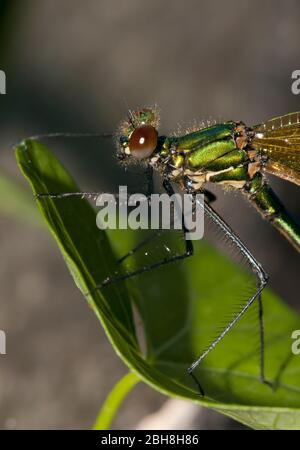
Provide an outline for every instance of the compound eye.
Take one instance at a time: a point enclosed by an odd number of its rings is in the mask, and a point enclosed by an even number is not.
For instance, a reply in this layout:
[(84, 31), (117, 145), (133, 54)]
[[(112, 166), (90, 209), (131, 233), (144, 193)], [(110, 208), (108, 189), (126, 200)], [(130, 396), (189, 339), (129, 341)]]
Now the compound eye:
[(132, 156), (138, 159), (142, 159), (150, 157), (157, 145), (157, 141), (158, 135), (157, 130), (153, 126), (149, 125), (141, 125), (134, 130), (129, 140), (128, 145), (130, 152)]

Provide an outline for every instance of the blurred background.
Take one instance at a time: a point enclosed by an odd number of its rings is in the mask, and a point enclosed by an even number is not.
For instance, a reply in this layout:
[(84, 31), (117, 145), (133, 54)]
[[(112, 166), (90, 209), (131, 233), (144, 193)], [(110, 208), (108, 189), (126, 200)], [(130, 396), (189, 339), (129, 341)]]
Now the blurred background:
[[(7, 79), (7, 94), (0, 97), (0, 184), (1, 188), (0, 211), (0, 327), (7, 335), (7, 355), (0, 357), (0, 428), (90, 428), (106, 395), (126, 369), (110, 346), (96, 318), (76, 288), (54, 242), (42, 223), (28, 189), (16, 166), (12, 145), (32, 134), (63, 131), (113, 131), (126, 112), (127, 104), (132, 108), (157, 103), (162, 111), (161, 129), (164, 133), (176, 130), (179, 124), (189, 124), (193, 119), (242, 120), (250, 125), (281, 114), (299, 110), (300, 97), (291, 93), (291, 73), (300, 67), (299, 35), (300, 7), (298, 0), (275, 2), (268, 0), (187, 1), (90, 0), (9, 0), (0, 2), (0, 69), (5, 71)], [(299, 255), (237, 195), (219, 192), (215, 207), (244, 240), (269, 273), (271, 288), (299, 312), (298, 292)], [(82, 188), (105, 189), (111, 186), (109, 167), (114, 166), (113, 147), (93, 141), (80, 142), (58, 146), (60, 157), (80, 180)], [(114, 423), (115, 428), (133, 428), (147, 425), (147, 415), (155, 413), (163, 406), (166, 417), (175, 416), (179, 403), (164, 404), (167, 398), (143, 385), (138, 385), (126, 400)], [(185, 428), (205, 429), (240, 428), (238, 424), (216, 413), (185, 404)], [(272, 186), (294, 215), (300, 217), (299, 187), (271, 178)], [(125, 176), (120, 168), (118, 175), (123, 181)], [(164, 422), (165, 427), (180, 424)]]

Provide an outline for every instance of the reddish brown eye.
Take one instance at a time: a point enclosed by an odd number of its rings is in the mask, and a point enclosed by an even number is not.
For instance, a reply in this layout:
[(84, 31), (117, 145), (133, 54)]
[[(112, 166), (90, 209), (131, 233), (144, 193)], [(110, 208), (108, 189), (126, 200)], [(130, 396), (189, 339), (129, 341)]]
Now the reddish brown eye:
[(157, 131), (153, 126), (149, 125), (141, 125), (134, 130), (129, 140), (128, 144), (130, 152), (135, 158), (139, 159), (143, 159), (151, 156), (157, 145), (157, 139), (158, 135)]

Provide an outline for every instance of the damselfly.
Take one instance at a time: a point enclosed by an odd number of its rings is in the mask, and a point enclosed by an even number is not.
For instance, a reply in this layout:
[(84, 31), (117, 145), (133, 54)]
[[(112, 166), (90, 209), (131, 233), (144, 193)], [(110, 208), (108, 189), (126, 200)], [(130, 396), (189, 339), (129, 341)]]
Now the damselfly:
[[(230, 121), (203, 127), (179, 136), (175, 135), (167, 136), (158, 134), (159, 117), (156, 108), (146, 108), (135, 111), (129, 111), (127, 117), (121, 124), (116, 135), (118, 159), (125, 165), (141, 161), (147, 168), (148, 180), (151, 185), (153, 169), (159, 171), (165, 191), (170, 195), (174, 195), (174, 185), (178, 184), (182, 189), (193, 197), (200, 192), (204, 193), (206, 199), (203, 206), (206, 215), (222, 232), (249, 264), (257, 282), (255, 292), (240, 309), (219, 335), (188, 369), (188, 373), (193, 377), (203, 394), (203, 390), (193, 373), (200, 363), (233, 327), (257, 299), (259, 311), (260, 341), (260, 378), (263, 383), (270, 384), (265, 378), (264, 365), (264, 339), (263, 312), (261, 294), (267, 283), (268, 275), (246, 246), (211, 206), (213, 196), (206, 189), (207, 182), (229, 187), (242, 193), (265, 219), (273, 226), (300, 252), (300, 226), (287, 211), (268, 184), (266, 174), (272, 174), (296, 184), (300, 186), (300, 113), (293, 113), (274, 118), (264, 123), (250, 127), (241, 122)], [(172, 255), (154, 264), (149, 264), (128, 273), (109, 277), (94, 289), (104, 289), (107, 285), (130, 278), (142, 273), (193, 255), (193, 245), (191, 240), (185, 239), (185, 251), (181, 254)], [(96, 193), (85, 192), (54, 193), (40, 195), (63, 199), (76, 196), (88, 197)], [(145, 244), (149, 242), (149, 237), (123, 257), (121, 261), (132, 255)], [(51, 135), (35, 136), (35, 138), (66, 136), (76, 137), (76, 134), (55, 133)], [(185, 232), (184, 217), (181, 225)]]

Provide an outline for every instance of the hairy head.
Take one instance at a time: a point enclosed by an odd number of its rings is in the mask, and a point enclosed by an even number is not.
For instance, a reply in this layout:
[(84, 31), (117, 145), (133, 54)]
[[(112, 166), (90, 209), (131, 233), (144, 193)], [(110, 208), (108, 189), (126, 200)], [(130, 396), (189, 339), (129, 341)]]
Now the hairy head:
[(145, 108), (135, 111), (129, 111), (126, 119), (122, 121), (116, 136), (118, 148), (118, 157), (122, 162), (127, 163), (142, 161), (147, 161), (153, 154), (157, 148), (158, 136), (159, 115), (156, 108)]

